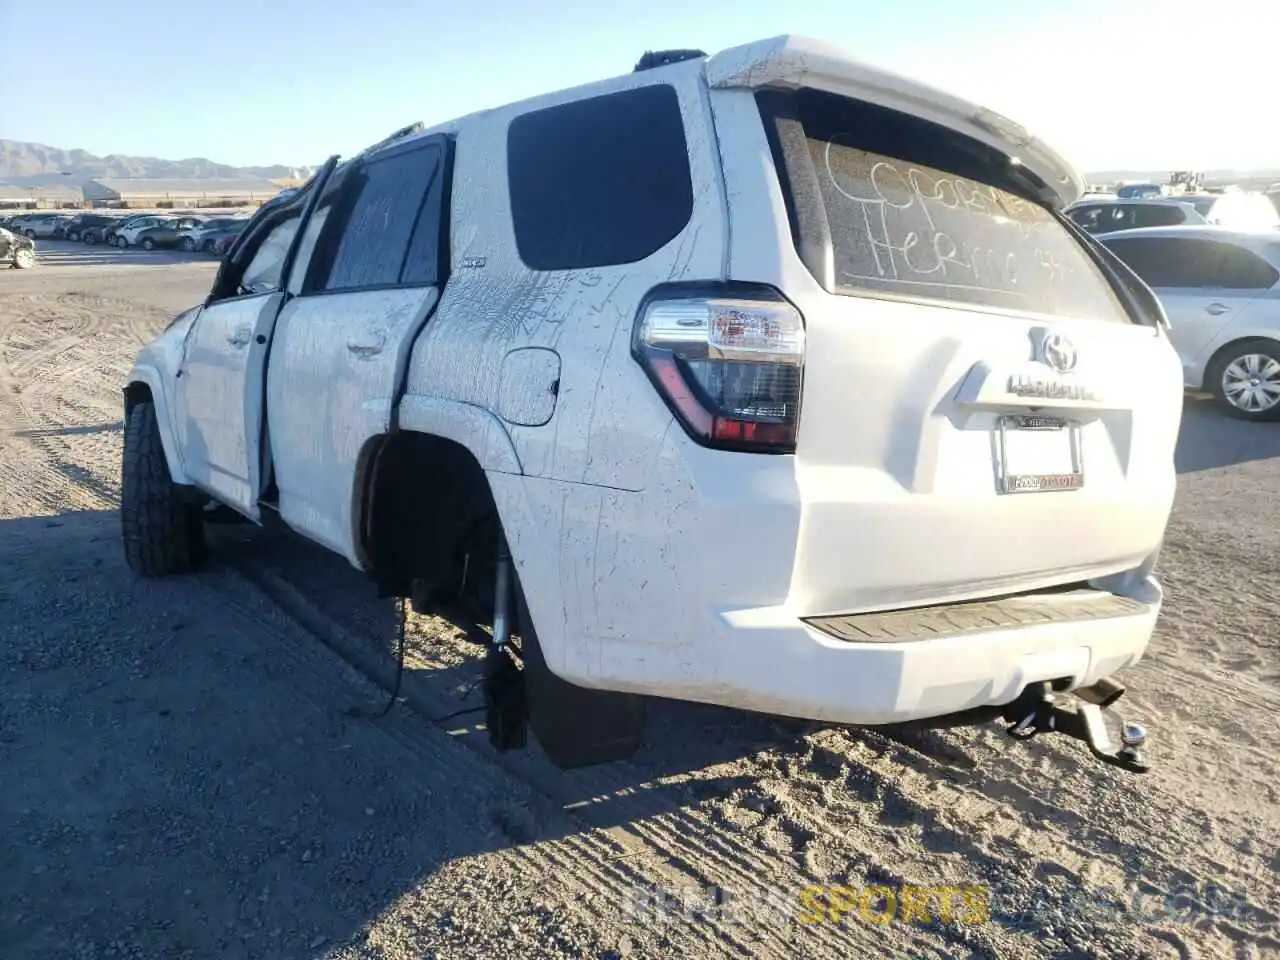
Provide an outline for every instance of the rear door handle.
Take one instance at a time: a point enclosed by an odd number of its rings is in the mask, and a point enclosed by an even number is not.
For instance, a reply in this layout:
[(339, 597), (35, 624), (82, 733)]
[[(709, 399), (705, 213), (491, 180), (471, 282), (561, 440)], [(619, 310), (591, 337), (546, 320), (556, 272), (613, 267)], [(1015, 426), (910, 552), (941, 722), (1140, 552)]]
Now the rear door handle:
[(1230, 312), (1230, 308), (1218, 302), (1215, 302), (1210, 304), (1205, 308), (1208, 313), (1214, 316), (1218, 316)]
[(238, 328), (227, 336), (227, 342), (234, 346), (239, 347), (245, 346), (249, 342), (250, 332), (248, 328)]

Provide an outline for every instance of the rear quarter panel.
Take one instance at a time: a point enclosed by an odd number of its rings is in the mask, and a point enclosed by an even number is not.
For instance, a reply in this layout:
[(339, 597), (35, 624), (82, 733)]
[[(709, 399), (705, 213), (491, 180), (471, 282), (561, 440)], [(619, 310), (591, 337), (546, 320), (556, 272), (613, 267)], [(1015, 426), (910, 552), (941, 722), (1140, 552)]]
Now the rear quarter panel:
[[(653, 74), (635, 74), (497, 110), (468, 121), (457, 135), (451, 213), (452, 272), (438, 308), (413, 351), (408, 384), (409, 397), (445, 398), (497, 412), (505, 359), (511, 351), (534, 346), (558, 353), (561, 364), (558, 394), (552, 419), (543, 426), (506, 425), (526, 475), (633, 490), (645, 487), (672, 416), (630, 356), (630, 336), (638, 302), (653, 285), (672, 280), (722, 277), (727, 237), (718, 156), (698, 63), (693, 61), (660, 72), (677, 89), (689, 144), (695, 203), (694, 214), (682, 232), (657, 252), (637, 263), (575, 271), (532, 271), (523, 264), (516, 247), (507, 180), (507, 132), (513, 117), (530, 110), (655, 83)], [(504, 406), (516, 405), (507, 390)]]

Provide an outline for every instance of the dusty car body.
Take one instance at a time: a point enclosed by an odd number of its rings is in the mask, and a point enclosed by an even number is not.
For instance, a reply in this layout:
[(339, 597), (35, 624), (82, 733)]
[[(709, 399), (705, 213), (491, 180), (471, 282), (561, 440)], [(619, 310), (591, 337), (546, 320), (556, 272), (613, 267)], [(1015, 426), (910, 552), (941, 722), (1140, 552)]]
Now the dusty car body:
[(7, 265), (12, 268), (23, 269), (34, 267), (36, 262), (35, 245), (34, 240), (17, 234), (5, 228), (0, 228), (0, 265)]

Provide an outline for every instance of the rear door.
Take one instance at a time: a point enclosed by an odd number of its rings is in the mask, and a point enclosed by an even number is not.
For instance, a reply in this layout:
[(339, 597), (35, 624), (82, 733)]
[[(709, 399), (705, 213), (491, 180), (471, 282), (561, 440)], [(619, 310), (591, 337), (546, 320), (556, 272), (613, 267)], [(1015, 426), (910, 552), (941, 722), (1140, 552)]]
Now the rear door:
[[(1032, 195), (1036, 185), (1001, 153), (912, 116), (823, 91), (757, 94), (779, 181), (752, 189), (754, 141), (734, 137), (746, 124), (718, 125), (732, 202), (733, 278), (776, 283), (804, 316), (807, 348), (794, 469), (802, 506), (790, 600), (801, 615), (906, 607), (1075, 583), (1138, 566), (1160, 543), (1174, 492), (1173, 451), (1180, 419), (1182, 387), (1176, 357), (1153, 319), (1132, 314), (1083, 242)], [(773, 248), (752, 192), (785, 200), (773, 208), (790, 227)]]
[(414, 340), (436, 306), (447, 269), (447, 178), (450, 143), (445, 137), (428, 137), (389, 147), (336, 173), (305, 230), (289, 287), (291, 297), (277, 321), (267, 369), (267, 419), (271, 462), (281, 518), (294, 530), (358, 563), (351, 515), (357, 463), (367, 440), (388, 432)]
[(1165, 308), (1170, 322), (1170, 336), (1186, 369), (1194, 369), (1224, 329), (1242, 318), (1260, 294), (1274, 286), (1280, 276), (1270, 264), (1247, 249), (1226, 241), (1191, 237), (1126, 237), (1103, 241), (1156, 292)]

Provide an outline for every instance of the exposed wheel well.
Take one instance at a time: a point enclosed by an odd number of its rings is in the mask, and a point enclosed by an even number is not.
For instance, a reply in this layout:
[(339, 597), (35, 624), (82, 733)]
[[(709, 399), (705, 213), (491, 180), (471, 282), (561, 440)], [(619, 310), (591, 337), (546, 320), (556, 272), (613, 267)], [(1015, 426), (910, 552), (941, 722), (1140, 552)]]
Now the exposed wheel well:
[(1211, 378), (1217, 364), (1231, 351), (1249, 343), (1256, 343), (1265, 344), (1274, 349), (1280, 350), (1280, 340), (1261, 336), (1249, 336), (1235, 339), (1225, 344), (1215, 351), (1205, 364), (1201, 387), (1204, 390), (1215, 392)]
[(485, 472), (471, 452), (459, 443), (438, 436), (414, 432), (403, 432), (376, 440), (365, 451), (356, 512), (360, 541), (380, 593), (392, 596), (430, 595), (447, 596), (460, 588), (464, 563), (469, 583), (475, 579), (483, 597), (496, 555), (498, 515)]

